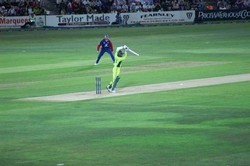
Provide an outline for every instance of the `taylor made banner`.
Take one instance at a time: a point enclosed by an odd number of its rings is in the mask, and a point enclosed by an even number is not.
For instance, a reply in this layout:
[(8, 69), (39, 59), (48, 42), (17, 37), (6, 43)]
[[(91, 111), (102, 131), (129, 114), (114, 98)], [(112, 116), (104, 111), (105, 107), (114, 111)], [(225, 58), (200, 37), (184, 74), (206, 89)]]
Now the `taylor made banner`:
[(196, 16), (195, 21), (210, 21), (227, 20), (243, 20), (250, 19), (250, 9), (242, 9), (240, 10), (220, 10), (202, 11), (196, 11)]
[(51, 15), (46, 17), (46, 26), (53, 27), (74, 27), (91, 26), (104, 26), (111, 25), (113, 21), (114, 23), (115, 21), (115, 16), (114, 12), (113, 14), (109, 13), (111, 14), (92, 14), (74, 15)]
[[(152, 24), (163, 23), (186, 22), (194, 22), (195, 16), (195, 11), (191, 10), (189, 11), (180, 11), (158, 12), (149, 12), (127, 13), (122, 13), (119, 17), (116, 13), (100, 14), (94, 14), (72, 15), (48, 15), (36, 16), (36, 25), (42, 27), (40, 26), (57, 27), (74, 27), (97, 26), (106, 26), (114, 24)], [(22, 16), (20, 17), (0, 17), (0, 27), (21, 27), (24, 23), (28, 21), (28, 16)]]

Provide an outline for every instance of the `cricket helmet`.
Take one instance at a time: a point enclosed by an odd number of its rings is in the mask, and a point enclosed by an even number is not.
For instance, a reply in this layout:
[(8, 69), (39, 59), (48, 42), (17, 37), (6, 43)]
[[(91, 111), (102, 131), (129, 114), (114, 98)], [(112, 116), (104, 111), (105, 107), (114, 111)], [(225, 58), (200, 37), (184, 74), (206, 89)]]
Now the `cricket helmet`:
[(124, 54), (125, 53), (121, 50), (119, 50), (117, 54), (118, 57), (122, 57)]

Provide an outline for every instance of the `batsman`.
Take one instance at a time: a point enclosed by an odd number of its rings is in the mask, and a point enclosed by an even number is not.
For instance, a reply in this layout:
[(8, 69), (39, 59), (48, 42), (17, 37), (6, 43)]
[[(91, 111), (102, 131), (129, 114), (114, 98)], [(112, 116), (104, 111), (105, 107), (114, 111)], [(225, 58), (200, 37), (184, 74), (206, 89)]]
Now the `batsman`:
[(109, 85), (105, 88), (110, 92), (116, 93), (115, 92), (116, 90), (116, 86), (119, 80), (120, 80), (120, 76), (119, 76), (122, 64), (122, 63), (127, 57), (127, 53), (129, 50), (129, 48), (125, 45), (123, 46), (117, 47), (115, 53), (115, 62), (113, 68), (113, 78)]

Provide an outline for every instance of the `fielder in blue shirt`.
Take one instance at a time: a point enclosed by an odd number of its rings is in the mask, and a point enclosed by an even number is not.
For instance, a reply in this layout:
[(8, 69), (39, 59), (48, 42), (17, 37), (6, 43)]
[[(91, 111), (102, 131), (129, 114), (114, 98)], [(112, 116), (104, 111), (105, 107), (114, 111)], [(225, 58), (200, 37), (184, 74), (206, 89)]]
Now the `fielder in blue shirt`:
[[(111, 40), (110, 40), (108, 35), (106, 34), (104, 37), (97, 46), (97, 52), (99, 53), (97, 59), (95, 63), (95, 65), (98, 65), (99, 61), (105, 52), (107, 52), (110, 56), (113, 62), (114, 63), (115, 63), (115, 59), (113, 53), (113, 46)], [(101, 46), (101, 50), (100, 48)]]

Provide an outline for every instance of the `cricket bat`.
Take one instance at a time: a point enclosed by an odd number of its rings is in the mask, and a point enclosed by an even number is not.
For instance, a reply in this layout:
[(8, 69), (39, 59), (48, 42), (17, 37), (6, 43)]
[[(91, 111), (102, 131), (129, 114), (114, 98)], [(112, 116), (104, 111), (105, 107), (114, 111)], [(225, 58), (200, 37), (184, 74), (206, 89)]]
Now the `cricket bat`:
[(139, 56), (139, 54), (129, 48), (128, 47), (128, 51), (133, 54), (137, 56)]

